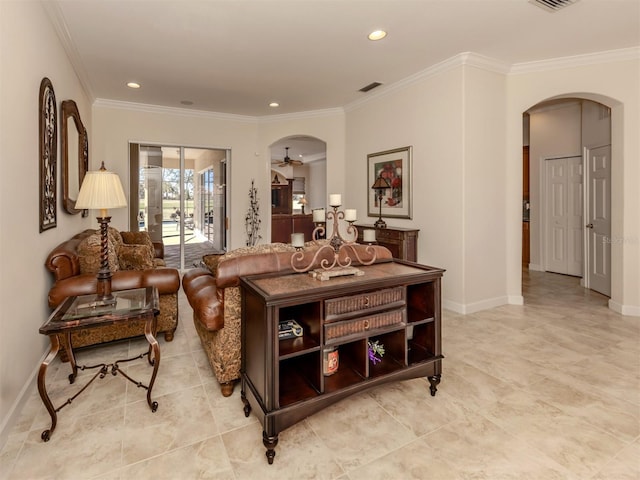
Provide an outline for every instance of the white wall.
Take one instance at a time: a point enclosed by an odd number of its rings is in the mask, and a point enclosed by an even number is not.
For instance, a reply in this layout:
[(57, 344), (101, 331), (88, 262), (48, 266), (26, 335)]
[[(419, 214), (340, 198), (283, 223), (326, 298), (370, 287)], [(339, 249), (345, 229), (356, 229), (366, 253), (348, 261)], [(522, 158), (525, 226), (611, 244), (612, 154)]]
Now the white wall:
[[(53, 84), (59, 116), (61, 101), (71, 99), (77, 103), (81, 118), (87, 129), (90, 143), (93, 131), (88, 100), (45, 12), (39, 2), (11, 2), (1, 1), (0, 6), (0, 56), (2, 60), (0, 78), (0, 163), (2, 170), (0, 178), (0, 313), (0, 435), (1, 447), (29, 389), (48, 345), (48, 339), (37, 332), (50, 313), (47, 302), (47, 293), (52, 282), (51, 274), (43, 266), (50, 250), (74, 233), (95, 226), (95, 218), (83, 218), (79, 215), (69, 215), (62, 210), (61, 196), (60, 137), (58, 140), (58, 176), (57, 227), (39, 233), (39, 109), (38, 102), (40, 83), (43, 77), (48, 77)], [(58, 121), (58, 138), (61, 133)]]
[(612, 142), (612, 236), (621, 240), (612, 244), (612, 295), (609, 306), (617, 311), (630, 315), (640, 315), (640, 208), (640, 189), (636, 188), (640, 181), (640, 102), (640, 62), (637, 49), (631, 49), (627, 52), (616, 52), (597, 63), (518, 73), (508, 77), (506, 142), (507, 146), (507, 223), (508, 295), (515, 297), (521, 293), (521, 208), (520, 203), (522, 196), (522, 113), (544, 100), (560, 97), (585, 98), (604, 104), (612, 108), (611, 128)]
[[(97, 102), (93, 108), (94, 137), (92, 143), (92, 156), (90, 168), (96, 168), (103, 159), (107, 168), (119, 174), (124, 185), (129, 186), (129, 168), (128, 149), (129, 142), (220, 149), (231, 149), (230, 174), (227, 194), (231, 207), (229, 247), (234, 248), (245, 245), (244, 216), (249, 205), (248, 194), (252, 179), (265, 176), (257, 151), (256, 120), (249, 118), (189, 113), (177, 109), (147, 108), (108, 102)], [(112, 223), (114, 227), (125, 230), (129, 228), (127, 208), (112, 211)], [(266, 205), (270, 202), (270, 189), (257, 187), (261, 204)], [(127, 187), (124, 194), (129, 195)]]
[(457, 311), (468, 313), (508, 303), (506, 292), (506, 259), (504, 255), (506, 244), (505, 232), (506, 228), (506, 162), (504, 138), (505, 120), (505, 101), (506, 79), (504, 74), (478, 67), (466, 66), (464, 70), (464, 108), (462, 114), (464, 128), (462, 140), (464, 147), (463, 157), (464, 161), (464, 208), (463, 254), (464, 270), (463, 282), (464, 294), (462, 305), (452, 306)]
[[(258, 138), (259, 148), (258, 152), (265, 174), (261, 180), (259, 189), (270, 189), (270, 179), (268, 173), (271, 167), (269, 146), (281, 138), (297, 135), (301, 135), (314, 137), (326, 143), (326, 162), (320, 162), (315, 166), (310, 168), (310, 172), (315, 168), (322, 168), (321, 164), (326, 167), (326, 186), (314, 183), (312, 205), (304, 211), (310, 212), (312, 208), (322, 207), (327, 205), (329, 193), (345, 193), (348, 184), (344, 174), (345, 164), (345, 116), (342, 110), (334, 109), (306, 114), (270, 117), (261, 121), (258, 127)], [(263, 238), (271, 238), (270, 222), (267, 222), (268, 230), (262, 234)], [(311, 173), (312, 178), (317, 176)]]
[(385, 219), (389, 226), (418, 228), (418, 261), (447, 269), (443, 282), (443, 303), (445, 307), (462, 312), (468, 312), (494, 305), (507, 303), (505, 273), (505, 159), (503, 135), (505, 123), (504, 111), (505, 75), (456, 63), (403, 89), (384, 95), (348, 112), (347, 123), (347, 175), (356, 179), (350, 186), (348, 200), (363, 212), (367, 211), (366, 198), (371, 185), (361, 177), (366, 170), (366, 154), (412, 145), (413, 149), (413, 219)]

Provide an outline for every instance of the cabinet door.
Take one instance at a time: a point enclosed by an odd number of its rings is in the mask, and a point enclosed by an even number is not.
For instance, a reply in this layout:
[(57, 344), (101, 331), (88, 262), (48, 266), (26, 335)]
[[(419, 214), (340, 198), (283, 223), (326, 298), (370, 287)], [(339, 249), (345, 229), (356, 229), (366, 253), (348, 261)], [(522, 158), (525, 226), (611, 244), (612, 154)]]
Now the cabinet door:
[(278, 242), (283, 243), (291, 243), (291, 235), (292, 231), (291, 226), (291, 215), (272, 215), (271, 220), (271, 239), (272, 243)]

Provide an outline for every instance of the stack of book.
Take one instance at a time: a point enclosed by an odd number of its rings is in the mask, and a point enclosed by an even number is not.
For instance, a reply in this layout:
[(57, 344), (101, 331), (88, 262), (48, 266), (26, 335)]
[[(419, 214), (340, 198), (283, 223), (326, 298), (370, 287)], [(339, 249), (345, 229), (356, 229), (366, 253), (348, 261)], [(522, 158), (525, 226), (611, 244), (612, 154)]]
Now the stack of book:
[(303, 328), (294, 320), (293, 319), (289, 320), (279, 321), (279, 340), (298, 337), (300, 337), (303, 335)]

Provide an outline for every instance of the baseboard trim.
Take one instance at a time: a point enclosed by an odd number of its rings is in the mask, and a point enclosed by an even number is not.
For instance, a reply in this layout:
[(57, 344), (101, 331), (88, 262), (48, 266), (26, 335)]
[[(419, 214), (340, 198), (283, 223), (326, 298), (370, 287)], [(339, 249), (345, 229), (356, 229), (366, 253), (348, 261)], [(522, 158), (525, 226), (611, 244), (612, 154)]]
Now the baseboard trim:
[(511, 305), (524, 305), (524, 296), (520, 295), (510, 295), (506, 298), (508, 298), (508, 304)]
[(608, 302), (608, 307), (612, 310), (625, 316), (640, 317), (640, 306), (623, 305), (610, 299)]
[(470, 314), (481, 311), (497, 307), (502, 305), (509, 304), (509, 297), (503, 296), (468, 304), (462, 304), (447, 300), (443, 300), (443, 308), (461, 314)]
[(0, 425), (0, 451), (3, 448), (13, 427), (15, 426), (24, 407), (30, 396), (37, 385), (36, 381), (39, 370), (42, 363), (48, 354), (48, 350), (45, 351), (37, 365), (27, 379), (20, 392), (10, 409), (8, 413)]

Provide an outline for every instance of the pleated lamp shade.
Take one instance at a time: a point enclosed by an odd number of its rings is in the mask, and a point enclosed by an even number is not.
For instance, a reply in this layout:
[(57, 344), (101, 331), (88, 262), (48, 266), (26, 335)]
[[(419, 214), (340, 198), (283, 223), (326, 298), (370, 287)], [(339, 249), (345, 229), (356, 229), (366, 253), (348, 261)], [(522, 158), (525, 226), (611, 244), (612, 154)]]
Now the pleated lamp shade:
[(102, 216), (106, 216), (106, 209), (127, 207), (126, 198), (118, 175), (105, 169), (103, 162), (100, 170), (87, 172), (82, 183), (75, 206), (78, 209), (98, 209), (102, 211)]

